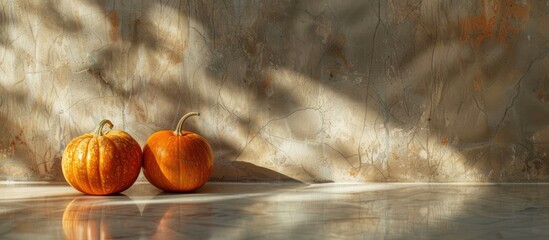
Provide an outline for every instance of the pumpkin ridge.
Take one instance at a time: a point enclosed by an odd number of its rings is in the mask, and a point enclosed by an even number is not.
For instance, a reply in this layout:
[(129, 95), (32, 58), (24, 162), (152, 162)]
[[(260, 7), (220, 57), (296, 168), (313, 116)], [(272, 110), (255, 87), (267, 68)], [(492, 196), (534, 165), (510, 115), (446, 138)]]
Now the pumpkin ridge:
[(102, 168), (104, 160), (105, 160), (103, 156), (102, 149), (101, 145), (102, 147), (105, 143), (103, 142), (107, 142), (110, 140), (106, 137), (102, 136), (97, 139), (101, 141), (97, 141), (99, 145), (98, 147), (99, 149), (99, 160), (98, 164), (99, 174), (98, 174), (100, 182), (101, 189), (102, 193), (106, 193), (105, 187), (104, 184), (104, 180)]
[[(117, 155), (112, 158), (111, 161), (115, 159), (117, 160), (116, 176), (115, 178), (119, 179), (123, 179), (128, 184), (122, 185), (116, 189), (116, 192), (120, 192), (125, 190), (129, 188), (135, 181), (139, 175), (139, 171), (133, 176), (128, 173), (134, 172), (133, 170), (140, 170), (142, 163), (139, 164), (139, 168), (130, 170), (129, 167), (134, 167), (133, 161), (137, 159), (141, 159), (141, 147), (135, 147), (139, 144), (128, 134), (122, 131), (115, 130), (107, 139), (112, 142), (115, 149)], [(128, 150), (130, 151), (119, 151), (122, 149)]]
[[(170, 136), (168, 141), (162, 145), (165, 145), (162, 149), (162, 161), (167, 161), (164, 159), (168, 159), (172, 158), (168, 155), (171, 153), (170, 149), (173, 149), (173, 147), (175, 139)], [(174, 166), (172, 166), (172, 169), (167, 168), (165, 164), (160, 165), (160, 169), (163, 175), (172, 175), (172, 174), (175, 170), (178, 174), (180, 171), (178, 168), (177, 171)], [(166, 187), (170, 189), (176, 186), (169, 178), (165, 178), (165, 183)], [(178, 163), (177, 167), (181, 166)], [(168, 154), (167, 158), (165, 154)], [(164, 168), (161, 167), (164, 166)]]
[[(129, 176), (127, 169), (131, 166), (129, 161), (133, 161), (133, 153), (132, 154), (131, 151), (124, 151), (122, 155), (119, 159), (120, 167), (118, 172), (120, 177), (125, 179), (129, 179), (133, 176)], [(133, 149), (131, 142), (131, 139), (126, 136), (128, 135), (122, 134), (117, 134), (118, 141), (122, 143), (122, 144), (123, 145), (118, 147), (123, 147), (124, 149)], [(131, 186), (127, 184), (123, 186), (122, 185), (119, 191), (121, 191), (125, 190)], [(119, 151), (117, 152), (121, 152), (123, 151)]]
[[(164, 142), (160, 141), (161, 137), (157, 137), (157, 141), (155, 141), (153, 154), (157, 162), (158, 169), (162, 174), (159, 176), (170, 174), (169, 169), (166, 169), (165, 164), (161, 162), (163, 164), (158, 163), (158, 161), (162, 161), (164, 154), (167, 154), (168, 149), (170, 145), (169, 141)], [(157, 180), (157, 184), (166, 188), (171, 188), (171, 184), (168, 178), (161, 178)], [(154, 174), (158, 174), (156, 171)]]
[[(193, 148), (188, 146), (197, 146), (197, 142), (195, 141), (194, 134), (190, 133), (187, 135), (188, 139), (185, 143), (186, 146), (185, 146), (187, 154), (185, 154), (188, 159), (185, 159), (191, 169), (195, 169), (196, 165), (200, 165), (200, 159), (199, 157), (200, 155), (199, 151), (201, 146)], [(193, 183), (192, 184), (188, 183), (185, 183), (185, 185), (195, 185), (199, 182), (202, 174), (201, 172), (198, 172), (199, 177), (195, 175), (197, 174), (193, 174), (193, 178), (192, 179)], [(185, 189), (189, 188), (186, 186)]]
[[(180, 156), (180, 153), (181, 149), (179, 138), (183, 136), (181, 135), (177, 135), (173, 136), (169, 136), (172, 140), (171, 147), (170, 145), (169, 149), (174, 149), (176, 155), (174, 156)], [(183, 175), (182, 167), (183, 169), (182, 163), (181, 161), (177, 161), (177, 183), (172, 183), (170, 187), (171, 188), (177, 188), (178, 185), (181, 185), (183, 179), (182, 175)], [(178, 133), (181, 134), (181, 132)]]
[[(161, 155), (162, 157), (165, 151), (167, 151), (169, 144), (168, 140), (165, 142), (161, 141), (161, 136), (158, 136), (155, 141), (153, 154), (154, 154), (156, 161), (162, 161)], [(171, 188), (171, 186), (170, 182), (168, 178), (162, 178), (162, 176), (157, 182), (157, 184), (164, 187), (165, 188)], [(158, 167), (158, 172), (159, 170), (162, 174), (161, 176), (167, 175), (166, 174), (166, 170), (162, 167), (164, 166), (163, 161), (161, 165), (157, 163)], [(159, 174), (155, 172), (154, 174)], [(157, 150), (160, 149), (160, 151)]]
[[(112, 174), (111, 178), (119, 179), (120, 181), (123, 177), (124, 179), (123, 173), (121, 174), (120, 170), (120, 166), (125, 166), (124, 163), (125, 156), (121, 154), (121, 149), (128, 149), (128, 147), (125, 140), (118, 135), (115, 135), (114, 133), (108, 137), (113, 139), (108, 140), (112, 141), (114, 150), (112, 151), (116, 153), (110, 160), (111, 162), (115, 161), (117, 163), (111, 165), (117, 166), (114, 173), (110, 173)], [(116, 189), (110, 191), (120, 192), (122, 188), (126, 187), (126, 185), (122, 186), (124, 187), (120, 187)]]
[(99, 161), (99, 141), (98, 137), (92, 137), (89, 142), (88, 145), (88, 154), (89, 158), (87, 160), (87, 166), (88, 182), (92, 191), (96, 194), (101, 193), (101, 186), (100, 181), (98, 185), (96, 178), (97, 178), (98, 173), (100, 172), (98, 161)]
[[(74, 167), (73, 164), (70, 164), (73, 158), (78, 146), (83, 139), (84, 141), (84, 137), (79, 137), (77, 138), (76, 138), (68, 144), (67, 149), (71, 149), (65, 153), (64, 154), (63, 158), (65, 161), (63, 165), (62, 169), (65, 175), (68, 176), (66, 179), (69, 184), (70, 185), (77, 189), (77, 190), (82, 191), (80, 186), (79, 185), (69, 180), (73, 179), (76, 174), (74, 171)], [(64, 166), (67, 165), (66, 167)]]
[[(76, 180), (81, 189), (85, 191), (82, 192), (89, 192), (91, 189), (89, 185), (89, 180), (87, 174), (87, 149), (91, 138), (84, 138), (79, 144), (77, 148), (77, 150), (83, 151), (81, 162), (77, 163), (78, 164), (73, 164), (73, 168), (76, 168), (75, 174), (78, 176), (79, 175), (85, 176), (85, 178), (83, 181), (79, 181), (80, 178), (77, 177)], [(80, 174), (80, 172), (78, 172), (78, 169), (85, 169), (85, 174)], [(78, 166), (84, 163), (86, 164), (86, 168), (80, 167)]]
[(90, 171), (91, 161), (93, 158), (94, 157), (90, 150), (91, 150), (92, 140), (96, 139), (95, 140), (97, 141), (98, 140), (93, 137), (91, 137), (88, 142), (86, 148), (86, 158), (85, 164), (86, 162), (86, 169), (85, 167), (87, 181), (86, 181), (90, 191), (96, 194), (97, 192), (92, 185), (94, 184), (90, 183), (93, 181), (91, 177), (90, 176)]
[[(193, 134), (191, 138), (193, 143), (194, 144), (200, 146), (194, 151), (199, 152), (205, 152), (204, 150), (204, 146), (202, 146), (200, 139), (199, 139), (194, 135)], [(199, 159), (195, 159), (197, 163), (198, 162), (200, 161)]]
[[(165, 143), (161, 142), (161, 152), (159, 152), (158, 156), (162, 156), (156, 159), (161, 159), (162, 162), (166, 158), (165, 154), (169, 154), (169, 150), (170, 148), (173, 144), (173, 139), (169, 138), (171, 139)], [(169, 172), (174, 171), (176, 170), (174, 169), (170, 169), (165, 166), (165, 162), (164, 164), (159, 165), (160, 172), (164, 175), (168, 175), (172, 174)], [(161, 183), (168, 188), (172, 188), (173, 184), (168, 177), (164, 179), (162, 179)]]
[[(196, 134), (190, 132), (189, 137), (192, 141), (187, 141), (188, 147), (188, 149), (191, 149), (190, 153), (193, 155), (189, 156), (190, 157), (191, 157), (190, 161), (189, 161), (192, 167), (190, 168), (194, 169), (199, 168), (197, 167), (201, 165), (201, 160), (200, 155), (202, 155), (200, 151), (202, 151), (200, 149), (204, 146), (199, 146), (197, 145), (200, 145), (195, 139)], [(192, 174), (195, 176), (192, 178), (193, 182), (188, 188), (191, 188), (191, 186), (196, 185), (201, 182), (203, 172), (199, 171), (195, 171), (199, 174)], [(192, 146), (198, 146), (196, 147), (190, 147)]]
[(86, 139), (83, 137), (78, 137), (80, 138), (76, 138), (77, 142), (75, 144), (73, 150), (72, 148), (72, 153), (68, 159), (67, 158), (68, 165), (67, 170), (70, 174), (68, 178), (66, 179), (69, 184), (74, 187), (78, 190), (82, 192), (84, 192), (83, 188), (82, 188), (77, 180), (76, 181), (74, 177), (78, 175), (75, 169), (77, 169), (76, 164), (73, 163), (73, 159), (78, 153), (80, 144)]

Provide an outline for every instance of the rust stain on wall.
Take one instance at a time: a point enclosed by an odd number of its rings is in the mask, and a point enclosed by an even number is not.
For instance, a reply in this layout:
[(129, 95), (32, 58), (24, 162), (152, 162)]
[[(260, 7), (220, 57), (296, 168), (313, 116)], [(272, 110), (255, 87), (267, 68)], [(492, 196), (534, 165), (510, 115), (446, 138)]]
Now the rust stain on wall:
[(549, 102), (549, 83), (546, 82), (548, 81), (545, 81), (541, 84), (543, 85), (539, 87), (537, 91), (537, 97), (539, 100), (540, 101), (546, 103), (544, 102)]
[(346, 55), (345, 54), (345, 39), (343, 35), (339, 33), (336, 37), (332, 38), (331, 39), (330, 43), (325, 53), (329, 56), (339, 60), (347, 69), (351, 68), (349, 61)]
[(110, 41), (117, 42), (118, 40), (118, 35), (120, 27), (120, 20), (118, 14), (115, 10), (113, 10), (108, 13), (107, 18), (110, 24), (110, 27), (108, 31), (109, 33), (109, 38), (112, 40)]
[(441, 138), (441, 145), (446, 146), (450, 143), (449, 142), (448, 137), (445, 136)]
[(252, 37), (248, 37), (246, 40), (244, 48), (247, 54), (249, 54), (249, 56), (254, 57), (256, 56), (257, 52), (256, 48), (257, 46), (256, 42)]
[(484, 41), (488, 39), (493, 39), (499, 43), (505, 43), (508, 38), (518, 35), (523, 30), (526, 20), (528, 20), (530, 12), (530, 5), (528, 1), (502, 0), (482, 0), (482, 14), (468, 18), (460, 22), (460, 26), (461, 34), (460, 39), (464, 42), (466, 42), (472, 46), (478, 46)]
[(266, 75), (266, 76), (262, 84), (262, 89), (264, 90), (268, 88), (271, 84), (272, 80), (273, 80), (271, 75)]
[(21, 129), (18, 134), (14, 137), (10, 143), (10, 149), (12, 153), (16, 150), (16, 145), (21, 145), (25, 146), (28, 144), (24, 141), (23, 136), (24, 131), (25, 130)]
[(474, 79), (473, 86), (474, 90), (480, 92), (482, 89), (482, 81), (480, 76), (478, 76)]

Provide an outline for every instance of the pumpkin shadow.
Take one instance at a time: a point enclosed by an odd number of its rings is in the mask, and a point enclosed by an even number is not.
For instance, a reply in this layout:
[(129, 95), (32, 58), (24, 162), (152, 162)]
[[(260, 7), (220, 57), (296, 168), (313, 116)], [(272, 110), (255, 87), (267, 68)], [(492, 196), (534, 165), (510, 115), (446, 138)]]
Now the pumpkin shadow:
[(232, 161), (231, 164), (237, 171), (241, 172), (241, 176), (236, 175), (238, 177), (234, 178), (225, 179), (223, 175), (209, 179), (212, 181), (225, 181), (248, 182), (271, 182), (273, 181), (287, 183), (303, 183), (299, 180), (286, 175), (268, 168), (259, 166), (249, 162), (241, 161)]
[(212, 176), (206, 184), (192, 191), (180, 192), (167, 191), (155, 187), (151, 184), (156, 190), (163, 191), (156, 195), (160, 196), (164, 195), (169, 196), (189, 194), (214, 193), (224, 192), (225, 188), (224, 186), (218, 184), (218, 183), (227, 182), (252, 183), (256, 183), (275, 182), (281, 184), (287, 184), (293, 186), (303, 186), (307, 185), (303, 182), (267, 168), (261, 167), (247, 162), (235, 161), (231, 163), (244, 174), (242, 177), (232, 179), (225, 179), (222, 177), (218, 177)]

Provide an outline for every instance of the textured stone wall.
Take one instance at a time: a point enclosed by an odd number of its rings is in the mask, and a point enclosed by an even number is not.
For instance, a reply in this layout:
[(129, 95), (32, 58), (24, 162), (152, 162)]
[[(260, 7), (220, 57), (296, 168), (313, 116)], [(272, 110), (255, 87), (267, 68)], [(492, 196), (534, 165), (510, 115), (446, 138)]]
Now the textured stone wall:
[(76, 0), (20, 1), (0, 0), (0, 180), (63, 180), (60, 168), (60, 158), (66, 145), (72, 138), (92, 130), (101, 119), (109, 118), (117, 129), (124, 129), (143, 144), (154, 131), (174, 128), (180, 116), (189, 111), (199, 111), (202, 115), (187, 122), (186, 128), (199, 133), (209, 140), (215, 153), (215, 180), (243, 181), (264, 180), (337, 181), (484, 181), (507, 182), (549, 181), (549, 1), (506, 0), (430, 1), (422, 0), (382, 1), (107, 1)]

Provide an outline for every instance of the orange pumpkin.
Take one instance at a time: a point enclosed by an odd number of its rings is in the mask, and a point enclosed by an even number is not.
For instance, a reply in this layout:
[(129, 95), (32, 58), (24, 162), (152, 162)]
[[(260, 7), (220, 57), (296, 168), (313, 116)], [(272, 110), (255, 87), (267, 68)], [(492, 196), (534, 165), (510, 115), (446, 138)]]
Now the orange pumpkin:
[(111, 129), (114, 125), (107, 119), (101, 121), (96, 128), (94, 133), (85, 134), (74, 139), (70, 142), (66, 148), (62, 158), (62, 170), (65, 178), (70, 185), (81, 192), (93, 195), (105, 195), (122, 192), (130, 187), (136, 180), (139, 174), (142, 163), (142, 152), (138, 143), (130, 135), (123, 131), (117, 130), (111, 130), (103, 135), (102, 129), (106, 123)]
[(207, 182), (213, 171), (213, 153), (207, 141), (198, 134), (181, 130), (186, 119), (192, 116), (198, 116), (200, 113), (192, 112), (183, 116), (178, 123), (175, 131), (167, 130), (158, 131), (149, 137), (143, 151), (143, 171), (146, 178), (151, 184), (163, 190), (171, 192), (187, 192), (192, 191), (202, 186)]

